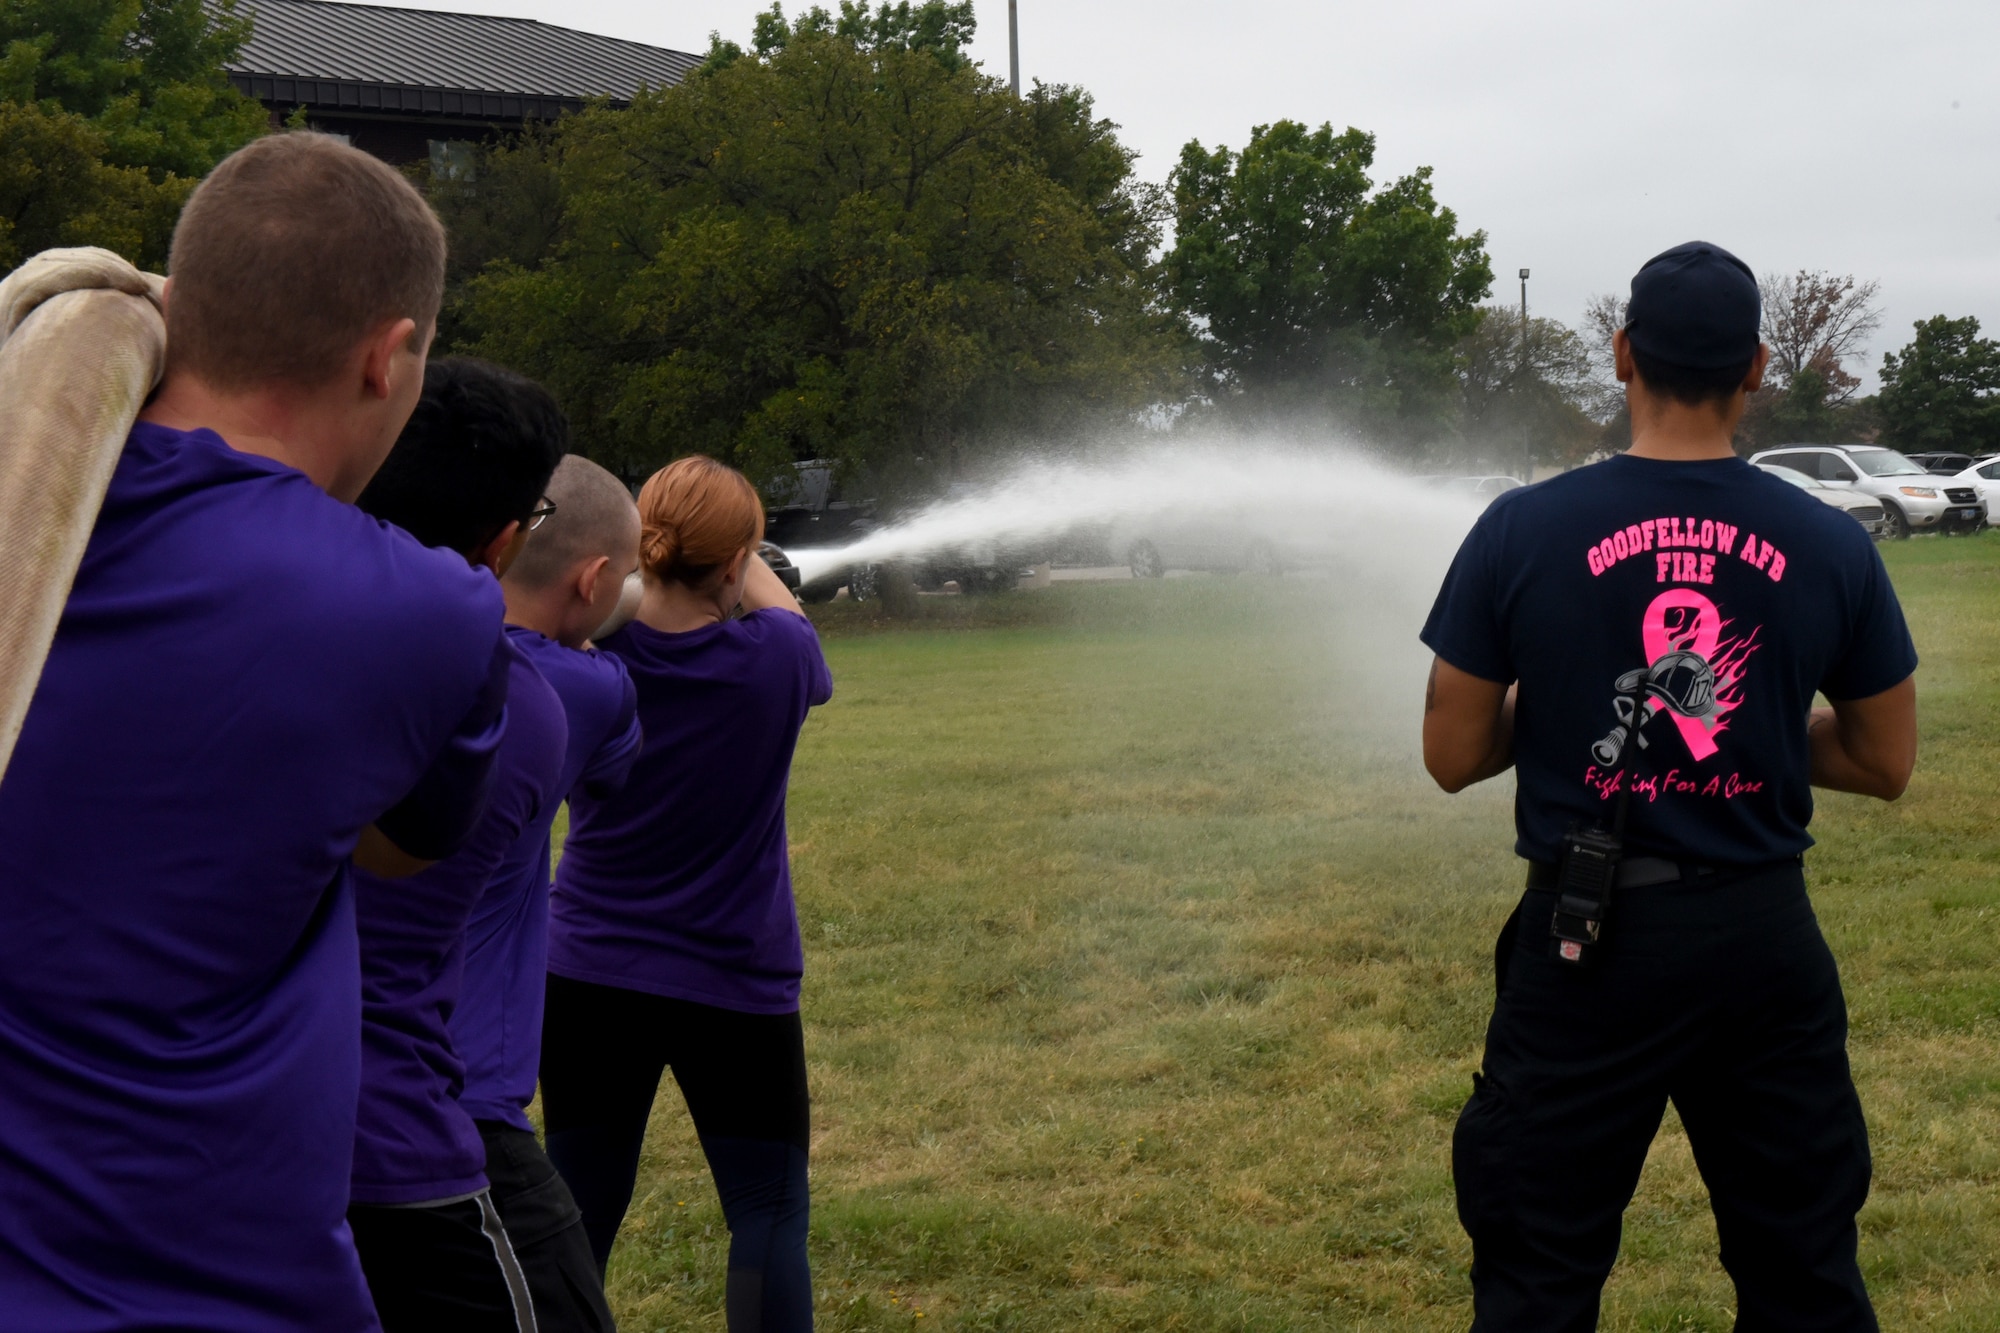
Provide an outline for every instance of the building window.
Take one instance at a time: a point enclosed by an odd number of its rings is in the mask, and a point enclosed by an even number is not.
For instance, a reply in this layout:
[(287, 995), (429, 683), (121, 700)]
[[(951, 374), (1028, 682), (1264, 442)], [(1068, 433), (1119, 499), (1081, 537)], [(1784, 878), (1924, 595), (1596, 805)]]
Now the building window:
[(476, 176), (476, 145), (469, 141), (451, 141), (429, 140), (428, 145), (431, 169), (434, 179), (471, 182)]

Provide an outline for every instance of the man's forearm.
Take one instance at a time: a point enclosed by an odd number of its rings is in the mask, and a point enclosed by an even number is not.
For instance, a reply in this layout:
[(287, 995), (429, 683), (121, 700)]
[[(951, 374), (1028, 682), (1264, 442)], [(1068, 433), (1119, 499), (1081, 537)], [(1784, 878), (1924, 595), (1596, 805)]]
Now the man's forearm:
[(1434, 661), (1426, 692), (1423, 743), (1425, 765), (1442, 789), (1454, 793), (1512, 767), (1516, 688), (1475, 677), (1450, 667), (1440, 659)]
[(1501, 774), (1513, 766), (1514, 721), (1517, 687), (1509, 687), (1495, 722), (1488, 750), (1465, 783), (1469, 786)]
[(1859, 756), (1849, 746), (1855, 741), (1832, 708), (1816, 708), (1810, 713), (1807, 720), (1810, 764), (1810, 782), (1816, 787), (1894, 800), (1901, 795), (1907, 782), (1908, 766), (1888, 763), (1863, 751)]

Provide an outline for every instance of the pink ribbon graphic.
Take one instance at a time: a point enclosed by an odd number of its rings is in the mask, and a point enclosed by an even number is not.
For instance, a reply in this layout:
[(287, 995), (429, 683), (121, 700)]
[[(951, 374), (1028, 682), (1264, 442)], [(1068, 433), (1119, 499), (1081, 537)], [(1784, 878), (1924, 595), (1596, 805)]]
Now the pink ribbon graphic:
[[(1677, 586), (1660, 594), (1648, 607), (1643, 622), (1643, 645), (1649, 664), (1676, 650), (1691, 650), (1713, 665), (1722, 631), (1722, 617), (1713, 602), (1696, 590)], [(1705, 719), (1691, 718), (1663, 709), (1672, 719), (1696, 761), (1704, 760), (1717, 752), (1718, 746), (1711, 736), (1711, 727), (1722, 719), (1720, 713)]]

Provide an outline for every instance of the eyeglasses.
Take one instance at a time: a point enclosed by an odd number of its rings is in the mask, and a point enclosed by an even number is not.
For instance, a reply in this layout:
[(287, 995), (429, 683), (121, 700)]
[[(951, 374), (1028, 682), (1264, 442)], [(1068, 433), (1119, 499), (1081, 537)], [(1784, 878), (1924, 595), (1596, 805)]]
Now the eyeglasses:
[(525, 526), (530, 531), (537, 529), (558, 509), (556, 504), (544, 496), (527, 517)]

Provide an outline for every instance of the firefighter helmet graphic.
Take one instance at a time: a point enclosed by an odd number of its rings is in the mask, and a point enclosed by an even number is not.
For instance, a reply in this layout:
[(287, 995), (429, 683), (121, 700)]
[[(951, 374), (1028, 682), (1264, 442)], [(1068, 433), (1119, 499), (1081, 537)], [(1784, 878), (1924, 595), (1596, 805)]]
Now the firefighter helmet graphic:
[(1617, 679), (1614, 705), (1620, 724), (1593, 746), (1593, 756), (1606, 767), (1616, 763), (1629, 736), (1636, 730), (1641, 749), (1650, 745), (1642, 730), (1646, 722), (1663, 707), (1679, 716), (1699, 720), (1709, 718), (1717, 709), (1715, 670), (1698, 652), (1677, 649), (1656, 660), (1650, 667), (1626, 672)]

